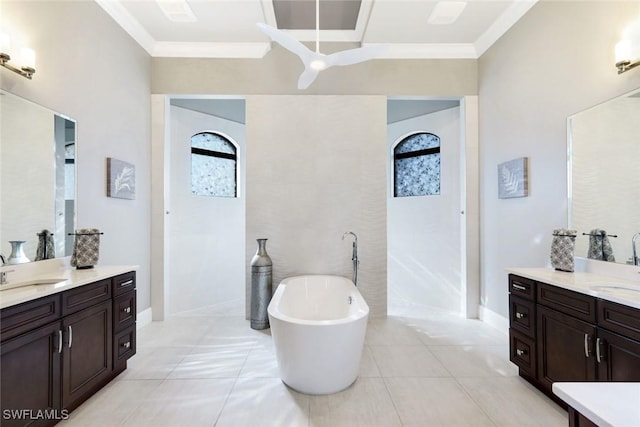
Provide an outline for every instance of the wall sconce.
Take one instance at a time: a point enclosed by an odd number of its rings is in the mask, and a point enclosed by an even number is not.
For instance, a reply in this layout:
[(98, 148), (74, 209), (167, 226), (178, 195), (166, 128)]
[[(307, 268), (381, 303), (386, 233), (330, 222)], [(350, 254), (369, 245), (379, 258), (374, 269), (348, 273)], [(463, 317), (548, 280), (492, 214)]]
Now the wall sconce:
[(20, 61), (22, 64), (19, 69), (8, 62), (11, 61), (11, 57), (8, 52), (10, 51), (10, 43), (8, 35), (0, 35), (0, 65), (28, 79), (32, 79), (33, 74), (36, 72), (35, 67), (35, 50), (28, 48), (22, 48), (20, 54)]
[(631, 57), (631, 40), (622, 40), (616, 44), (615, 51), (616, 64), (615, 65), (618, 71), (618, 74), (621, 74), (627, 71), (640, 65), (640, 59), (636, 59), (636, 60), (632, 62)]

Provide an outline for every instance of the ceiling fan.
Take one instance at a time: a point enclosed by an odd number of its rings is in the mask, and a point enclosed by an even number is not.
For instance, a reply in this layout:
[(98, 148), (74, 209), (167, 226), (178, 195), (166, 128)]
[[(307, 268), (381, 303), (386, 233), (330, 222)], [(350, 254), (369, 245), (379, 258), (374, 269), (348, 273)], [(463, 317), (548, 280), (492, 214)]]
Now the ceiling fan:
[(377, 58), (387, 47), (384, 45), (368, 46), (342, 51), (327, 55), (320, 53), (319, 48), (319, 36), (320, 32), (319, 27), (319, 0), (316, 0), (316, 47), (315, 52), (311, 50), (299, 41), (288, 34), (278, 29), (262, 23), (257, 23), (258, 27), (274, 41), (298, 56), (304, 64), (305, 68), (298, 81), (298, 89), (307, 89), (321, 71), (334, 66), (344, 66), (354, 64)]

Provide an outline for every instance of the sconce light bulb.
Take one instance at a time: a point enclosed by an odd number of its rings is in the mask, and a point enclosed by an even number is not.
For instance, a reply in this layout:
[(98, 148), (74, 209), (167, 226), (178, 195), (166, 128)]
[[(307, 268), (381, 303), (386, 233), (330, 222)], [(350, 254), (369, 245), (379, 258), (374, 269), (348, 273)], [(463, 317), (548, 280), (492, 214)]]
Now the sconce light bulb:
[(0, 53), (7, 54), (5, 55), (10, 55), (11, 45), (11, 40), (9, 35), (5, 33), (0, 33)]
[(21, 51), (20, 65), (24, 68), (32, 70), (36, 69), (35, 68), (35, 51), (30, 48), (22, 48)]
[(630, 61), (631, 57), (631, 40), (622, 40), (617, 43), (615, 49), (615, 57), (616, 63)]

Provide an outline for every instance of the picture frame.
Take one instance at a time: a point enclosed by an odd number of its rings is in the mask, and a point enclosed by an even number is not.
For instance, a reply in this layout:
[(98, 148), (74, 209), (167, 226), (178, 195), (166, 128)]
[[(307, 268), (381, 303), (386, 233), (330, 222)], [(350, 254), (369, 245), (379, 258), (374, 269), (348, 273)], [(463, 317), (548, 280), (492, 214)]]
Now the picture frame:
[(107, 157), (107, 197), (135, 200), (135, 167), (133, 164), (113, 158)]
[(529, 192), (528, 183), (528, 157), (522, 157), (498, 164), (498, 195), (500, 199), (516, 198), (521, 197), (527, 197)]

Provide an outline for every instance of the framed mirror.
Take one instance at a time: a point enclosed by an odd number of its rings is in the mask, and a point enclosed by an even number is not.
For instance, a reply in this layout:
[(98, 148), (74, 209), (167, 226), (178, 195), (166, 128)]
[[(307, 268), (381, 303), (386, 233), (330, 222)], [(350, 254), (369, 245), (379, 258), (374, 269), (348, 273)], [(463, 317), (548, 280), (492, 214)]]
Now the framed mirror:
[(632, 236), (640, 230), (640, 90), (636, 90), (583, 111), (568, 118), (568, 185), (569, 227), (578, 230), (575, 252), (576, 256), (620, 263), (632, 263)]
[[(5, 91), (0, 92), (0, 252), (9, 263), (18, 263), (71, 255), (74, 236), (69, 236), (75, 229), (76, 124), (75, 120)], [(8, 260), (17, 246), (25, 256), (18, 259)]]

